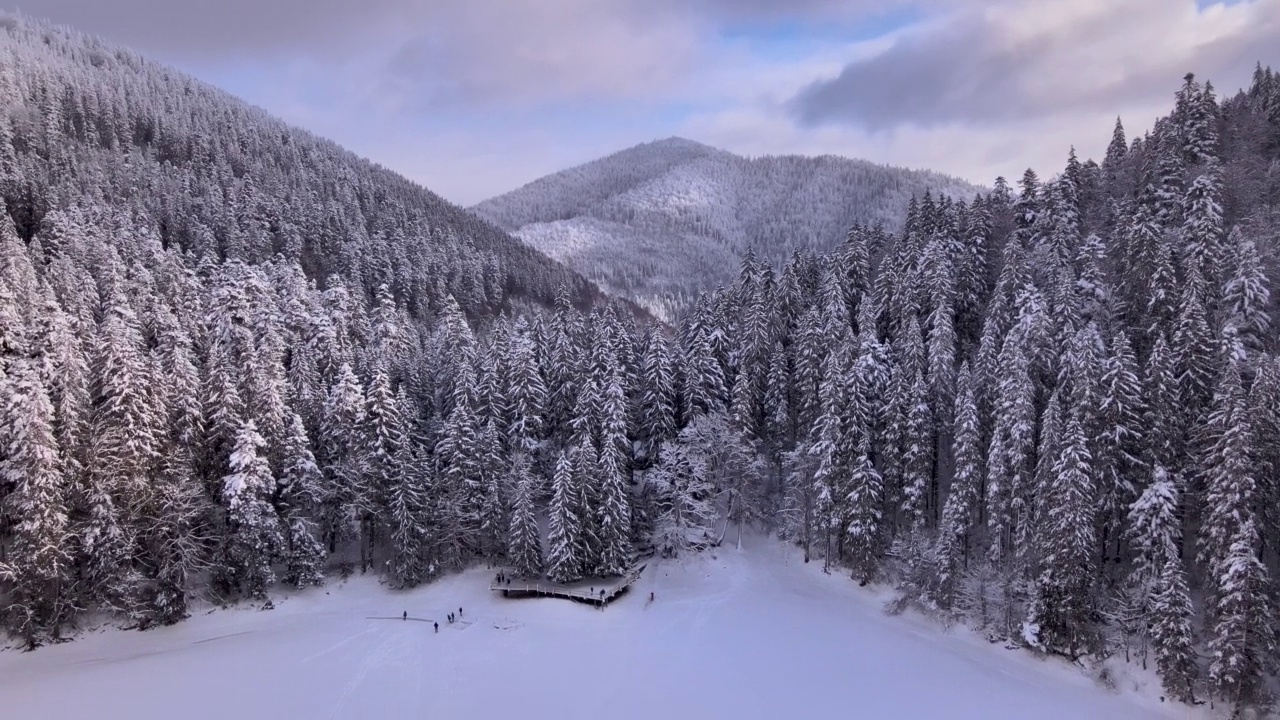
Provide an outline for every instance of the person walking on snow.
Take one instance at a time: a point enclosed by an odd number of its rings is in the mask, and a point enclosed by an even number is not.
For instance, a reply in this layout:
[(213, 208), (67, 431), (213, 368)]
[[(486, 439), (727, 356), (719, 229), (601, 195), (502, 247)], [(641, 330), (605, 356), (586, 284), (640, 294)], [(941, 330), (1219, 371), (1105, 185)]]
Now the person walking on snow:
[(407, 611), (408, 610), (404, 611), (402, 618), (403, 620), (407, 620)]
[(438, 622), (435, 622), (433, 623), (434, 627), (434, 631), (438, 634)]

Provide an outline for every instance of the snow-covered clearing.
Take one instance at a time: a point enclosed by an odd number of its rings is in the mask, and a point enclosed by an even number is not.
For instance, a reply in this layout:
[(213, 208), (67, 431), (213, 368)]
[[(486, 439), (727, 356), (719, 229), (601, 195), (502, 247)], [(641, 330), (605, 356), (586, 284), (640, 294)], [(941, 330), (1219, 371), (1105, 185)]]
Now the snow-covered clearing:
[[(486, 589), (493, 573), (479, 568), (404, 594), (387, 590), (369, 577), (277, 599), (273, 611), (239, 608), (202, 614), (173, 627), (146, 632), (108, 630), (32, 653), (0, 652), (0, 704), (9, 718), (374, 718), (554, 717), (599, 719), (688, 717), (781, 718), (833, 717), (1131, 720), (1187, 716), (1197, 711), (1158, 702), (1150, 690), (1109, 692), (1074, 668), (986, 643), (967, 631), (947, 633), (926, 618), (885, 616), (881, 599), (840, 575), (825, 576), (817, 564), (804, 565), (793, 551), (769, 539), (748, 539), (743, 550), (728, 547), (684, 564), (653, 562), (633, 590), (604, 610), (556, 599), (506, 599)], [(438, 635), (430, 622), (401, 621), (401, 612), (441, 623)], [(462, 622), (450, 625), (444, 617), (462, 606)]]

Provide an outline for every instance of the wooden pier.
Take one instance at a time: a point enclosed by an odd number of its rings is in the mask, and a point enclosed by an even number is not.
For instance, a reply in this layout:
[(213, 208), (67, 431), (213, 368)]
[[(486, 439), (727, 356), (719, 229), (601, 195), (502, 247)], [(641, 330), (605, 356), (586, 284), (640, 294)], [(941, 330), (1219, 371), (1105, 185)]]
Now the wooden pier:
[(490, 590), (503, 592), (504, 597), (536, 596), (547, 597), (555, 597), (602, 606), (606, 605), (625, 593), (635, 582), (647, 565), (642, 564), (632, 568), (622, 576), (611, 581), (601, 580), (599, 585), (582, 587), (583, 583), (567, 584), (554, 583), (548, 580), (522, 580), (512, 579), (508, 582), (499, 583), (496, 579), (491, 583)]

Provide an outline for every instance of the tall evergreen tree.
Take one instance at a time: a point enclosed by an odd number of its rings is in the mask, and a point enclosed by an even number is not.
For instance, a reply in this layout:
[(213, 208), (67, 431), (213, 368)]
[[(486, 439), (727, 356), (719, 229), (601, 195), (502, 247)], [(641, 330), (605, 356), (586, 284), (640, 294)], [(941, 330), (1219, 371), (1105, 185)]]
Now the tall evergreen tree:
[(253, 421), (249, 420), (241, 427), (229, 463), (231, 473), (224, 478), (222, 498), (226, 505), (229, 530), (224, 542), (223, 559), (226, 566), (228, 589), (237, 589), (252, 598), (265, 598), (267, 587), (275, 580), (271, 562), (279, 553), (282, 543), (279, 519), (268, 501), (275, 484), (265, 453), (265, 442), (259, 434)]
[(534, 485), (529, 472), (529, 464), (526, 458), (518, 455), (511, 463), (511, 485), (515, 488), (507, 543), (510, 560), (519, 574), (528, 577), (540, 574), (543, 567), (543, 558), (540, 532), (536, 520), (533, 495)]
[(0, 476), (14, 488), (4, 499), (4, 512), (15, 519), (12, 548), (0, 568), (0, 579), (11, 585), (6, 621), (11, 631), (31, 648), (60, 637), (61, 626), (70, 619), (74, 606), (73, 593), (74, 581), (63, 461), (53, 431), (53, 409), (33, 362), (15, 361), (0, 378), (0, 405), (4, 410), (4, 427), (0, 429), (0, 437), (8, 441), (0, 460)]

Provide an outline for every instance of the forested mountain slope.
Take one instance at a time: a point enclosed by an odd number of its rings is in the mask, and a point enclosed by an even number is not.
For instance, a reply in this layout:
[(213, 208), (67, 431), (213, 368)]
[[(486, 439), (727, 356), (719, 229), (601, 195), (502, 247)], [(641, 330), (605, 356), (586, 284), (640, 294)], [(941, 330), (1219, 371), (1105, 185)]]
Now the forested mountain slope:
[(962, 181), (930, 172), (912, 171), (830, 156), (744, 158), (679, 137), (641, 145), (546, 177), (476, 206), (473, 210), (597, 282), (608, 291), (632, 299), (664, 317), (673, 318), (698, 293), (732, 281), (732, 273), (748, 250), (777, 267), (795, 250), (827, 251), (836, 245), (853, 224), (878, 225), (891, 232), (900, 230), (908, 199), (927, 192), (970, 199), (978, 189)]
[(188, 591), (212, 583), (211, 595), (261, 594), (273, 572), (269, 562), (289, 560), (285, 576), (295, 583), (316, 582), (325, 559), (359, 536), (368, 557), (387, 537), (375, 523), (374, 474), (390, 483), (384, 463), (428, 462), (449, 402), (443, 379), (458, 349), (441, 341), (450, 333), (526, 316), (555, 302), (586, 308), (605, 299), (592, 284), (500, 230), (405, 179), (186, 76), (99, 40), (18, 16), (0, 15), (0, 429), (0, 611), (11, 628), (33, 641), (56, 634), (85, 610), (114, 609), (143, 624), (182, 618)]

